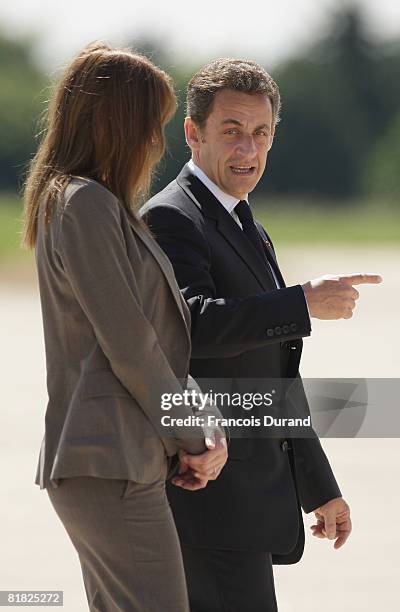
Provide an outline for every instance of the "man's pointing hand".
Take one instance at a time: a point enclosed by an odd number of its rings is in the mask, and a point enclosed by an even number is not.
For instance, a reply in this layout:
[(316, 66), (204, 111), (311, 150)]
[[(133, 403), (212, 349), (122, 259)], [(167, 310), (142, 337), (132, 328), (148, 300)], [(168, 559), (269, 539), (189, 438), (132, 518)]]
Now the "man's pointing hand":
[(355, 289), (354, 285), (368, 284), (378, 284), (382, 282), (382, 276), (375, 274), (370, 274), (354, 273), (356, 274), (338, 275), (326, 275), (310, 281), (302, 285), (311, 317), (328, 320), (341, 319), (348, 319), (352, 317), (356, 302), (359, 297), (359, 292)]

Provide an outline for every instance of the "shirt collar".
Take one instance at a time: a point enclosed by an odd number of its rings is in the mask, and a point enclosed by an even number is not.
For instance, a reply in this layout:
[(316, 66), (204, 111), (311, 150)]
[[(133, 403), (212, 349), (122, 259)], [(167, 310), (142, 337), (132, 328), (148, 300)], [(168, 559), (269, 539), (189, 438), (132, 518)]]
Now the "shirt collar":
[[(230, 215), (240, 200), (229, 194), (220, 189), (218, 185), (216, 185), (194, 162), (191, 158), (187, 164), (191, 172), (211, 191), (218, 201), (222, 204)], [(248, 194), (246, 194), (245, 199), (248, 203)]]

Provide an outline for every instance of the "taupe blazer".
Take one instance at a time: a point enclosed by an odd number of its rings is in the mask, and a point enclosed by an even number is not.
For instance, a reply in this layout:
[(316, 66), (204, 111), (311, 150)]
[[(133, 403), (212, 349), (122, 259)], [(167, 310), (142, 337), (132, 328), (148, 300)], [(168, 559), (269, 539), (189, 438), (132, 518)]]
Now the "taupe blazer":
[[(143, 483), (154, 481), (163, 473), (167, 456), (173, 456), (181, 446), (194, 454), (205, 450), (201, 427), (169, 429), (161, 428), (161, 393), (179, 393), (183, 389), (178, 379), (187, 379), (191, 347), (190, 336), (190, 314), (177, 286), (171, 264), (152, 236), (129, 215), (112, 193), (96, 181), (76, 177), (71, 180), (55, 209), (46, 234), (44, 230), (42, 205), (40, 210), (36, 253), (46, 352), (48, 402), (45, 420), (45, 430), (35, 482), (42, 487), (57, 486), (60, 478), (86, 475), (107, 478), (128, 479)], [(169, 415), (182, 418), (192, 414), (191, 407), (181, 406), (168, 411)]]

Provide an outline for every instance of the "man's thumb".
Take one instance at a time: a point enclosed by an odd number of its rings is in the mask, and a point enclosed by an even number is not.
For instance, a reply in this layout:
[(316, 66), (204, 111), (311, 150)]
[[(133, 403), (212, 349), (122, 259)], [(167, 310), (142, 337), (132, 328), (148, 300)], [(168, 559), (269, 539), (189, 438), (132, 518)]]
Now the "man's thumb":
[(325, 528), (324, 528), (326, 536), (329, 539), (334, 539), (336, 535), (336, 522), (335, 515), (331, 513), (327, 513), (326, 517), (325, 518)]

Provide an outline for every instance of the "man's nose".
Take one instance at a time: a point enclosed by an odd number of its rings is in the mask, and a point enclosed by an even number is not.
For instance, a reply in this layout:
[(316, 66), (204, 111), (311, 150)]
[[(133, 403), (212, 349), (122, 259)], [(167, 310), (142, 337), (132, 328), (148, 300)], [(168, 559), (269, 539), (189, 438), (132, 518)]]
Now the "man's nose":
[(257, 150), (255, 141), (253, 135), (247, 135), (249, 136), (244, 135), (238, 144), (238, 151), (243, 155), (250, 158), (256, 155)]

